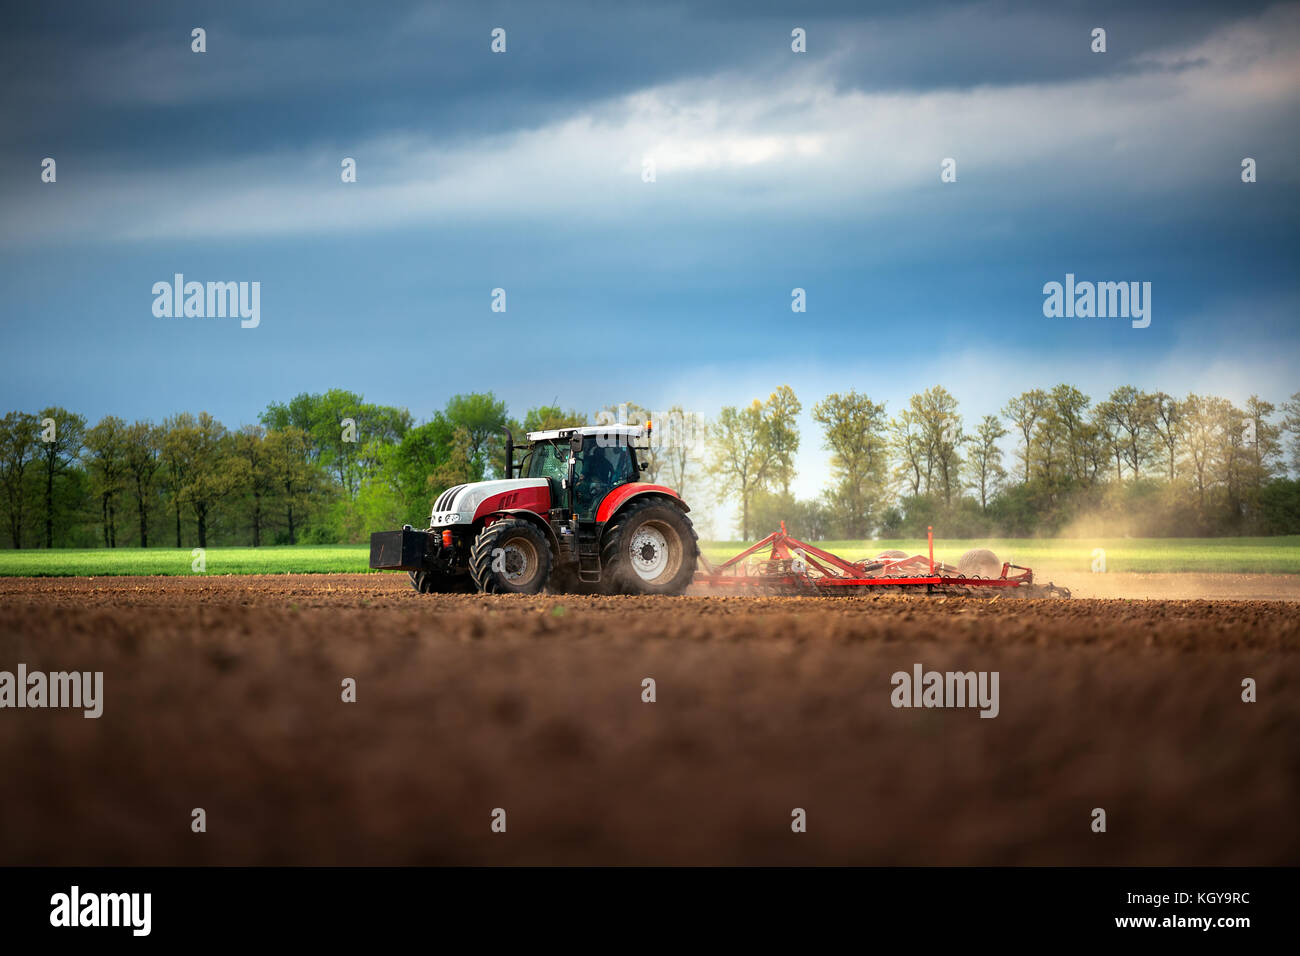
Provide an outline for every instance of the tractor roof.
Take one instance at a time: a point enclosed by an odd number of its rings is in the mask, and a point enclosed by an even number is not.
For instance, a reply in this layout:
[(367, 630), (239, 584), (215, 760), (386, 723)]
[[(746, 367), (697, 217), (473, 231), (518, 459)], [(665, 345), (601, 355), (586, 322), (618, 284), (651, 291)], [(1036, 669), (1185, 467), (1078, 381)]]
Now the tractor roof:
[(592, 435), (639, 437), (643, 436), (643, 426), (624, 424), (617, 424), (571, 427), (545, 431), (531, 432), (527, 433), (527, 438), (531, 441), (542, 441), (567, 439), (571, 436), (577, 434), (585, 436)]

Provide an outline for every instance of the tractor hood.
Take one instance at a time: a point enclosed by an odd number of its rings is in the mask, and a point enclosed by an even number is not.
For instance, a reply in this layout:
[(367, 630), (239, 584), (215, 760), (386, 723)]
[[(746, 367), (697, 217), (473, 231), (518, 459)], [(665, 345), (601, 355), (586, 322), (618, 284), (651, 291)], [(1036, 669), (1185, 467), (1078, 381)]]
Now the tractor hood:
[(543, 499), (549, 500), (549, 484), (546, 478), (517, 478), (485, 481), (455, 486), (446, 490), (434, 502), (429, 527), (470, 524), (486, 503), (491, 511), (522, 507), (531, 509)]

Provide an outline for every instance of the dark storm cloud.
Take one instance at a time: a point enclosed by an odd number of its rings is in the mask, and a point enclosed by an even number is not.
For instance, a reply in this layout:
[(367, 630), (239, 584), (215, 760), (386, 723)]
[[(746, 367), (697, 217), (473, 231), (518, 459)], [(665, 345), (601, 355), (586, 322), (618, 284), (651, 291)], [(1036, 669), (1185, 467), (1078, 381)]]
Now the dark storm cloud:
[[(3, 149), (107, 155), (140, 166), (288, 148), (314, 141), (353, 142), (396, 131), (431, 134), (450, 142), (471, 136), (536, 127), (600, 101), (657, 84), (727, 73), (765, 75), (817, 66), (845, 89), (922, 90), (1025, 83), (1058, 83), (1089, 76), (1152, 69), (1143, 55), (1163, 47), (1195, 41), (1230, 18), (1246, 15), (1265, 4), (1187, 4), (887, 3), (546, 4), (296, 3), (105, 4), (26, 5), (14, 11), (0, 44), (5, 80)], [(794, 24), (809, 30), (809, 58), (792, 63), (788, 43)], [(1103, 59), (1088, 53), (1088, 32), (1093, 26), (1106, 26), (1110, 51)], [(509, 53), (491, 56), (488, 32), (497, 25), (508, 29)], [(191, 54), (188, 35), (195, 25), (208, 30), (208, 53)]]

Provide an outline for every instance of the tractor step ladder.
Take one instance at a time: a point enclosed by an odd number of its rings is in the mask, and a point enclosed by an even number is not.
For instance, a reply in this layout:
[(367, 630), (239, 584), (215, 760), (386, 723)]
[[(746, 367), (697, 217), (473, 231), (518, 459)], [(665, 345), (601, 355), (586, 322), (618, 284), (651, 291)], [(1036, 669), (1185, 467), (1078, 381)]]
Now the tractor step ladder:
[(590, 583), (600, 582), (601, 577), (601, 569), (599, 541), (594, 533), (579, 530), (577, 548), (579, 581)]

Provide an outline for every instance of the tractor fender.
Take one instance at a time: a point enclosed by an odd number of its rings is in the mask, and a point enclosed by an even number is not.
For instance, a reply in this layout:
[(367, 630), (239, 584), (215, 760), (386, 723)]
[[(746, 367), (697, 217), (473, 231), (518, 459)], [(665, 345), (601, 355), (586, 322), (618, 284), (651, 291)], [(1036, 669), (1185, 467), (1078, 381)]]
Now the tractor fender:
[(648, 496), (652, 496), (665, 499), (678, 507), (684, 512), (691, 510), (674, 490), (666, 486), (647, 483), (634, 482), (619, 486), (608, 493), (602, 501), (597, 511), (596, 520), (598, 524), (607, 522), (630, 501)]
[(475, 540), (484, 526), (490, 522), (499, 519), (509, 517), (526, 519), (543, 531), (546, 535), (558, 559), (560, 548), (559, 542), (553, 528), (542, 516), (535, 512), (526, 508), (518, 509), (504, 509), (477, 517), (473, 525), (473, 536)]

